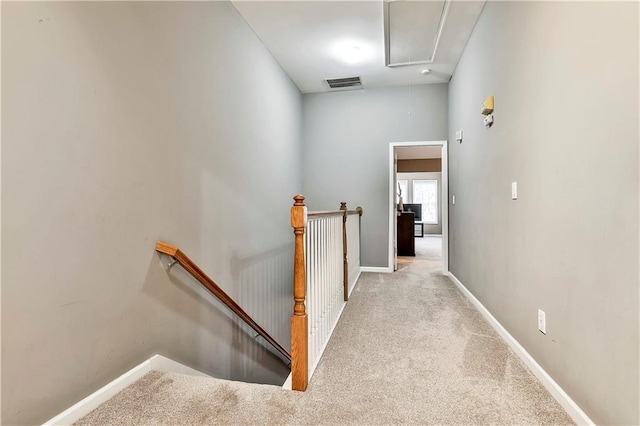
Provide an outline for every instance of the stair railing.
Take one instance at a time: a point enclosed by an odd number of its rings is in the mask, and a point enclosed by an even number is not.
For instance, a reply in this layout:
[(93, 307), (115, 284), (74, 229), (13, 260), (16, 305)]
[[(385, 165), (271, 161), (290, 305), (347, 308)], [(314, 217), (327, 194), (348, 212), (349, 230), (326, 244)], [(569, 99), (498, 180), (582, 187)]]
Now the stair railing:
[(272, 346), (290, 363), (292, 359), (288, 351), (283, 347), (248, 314), (208, 276), (187, 256), (179, 248), (163, 242), (158, 241), (156, 245), (156, 251), (163, 254), (170, 256), (175, 262), (181, 266), (203, 286), (229, 309), (239, 317), (259, 335), (262, 337)]
[(347, 210), (346, 203), (342, 203), (341, 210), (347, 211), (344, 217), (345, 222), (344, 231), (344, 236), (345, 240), (344, 244), (345, 260), (344, 266), (345, 276), (344, 280), (345, 284), (345, 301), (347, 301), (353, 290), (360, 274), (360, 235), (361, 217), (363, 213), (362, 207), (357, 207), (356, 210)]
[(308, 212), (304, 202), (304, 196), (296, 194), (294, 204), (291, 210), (291, 221), (295, 237), (294, 260), (294, 308), (291, 320), (292, 375), (291, 386), (293, 390), (304, 391), (318, 363), (358, 277), (360, 269), (359, 254), (360, 219), (362, 207), (349, 212), (344, 201), (338, 211)]

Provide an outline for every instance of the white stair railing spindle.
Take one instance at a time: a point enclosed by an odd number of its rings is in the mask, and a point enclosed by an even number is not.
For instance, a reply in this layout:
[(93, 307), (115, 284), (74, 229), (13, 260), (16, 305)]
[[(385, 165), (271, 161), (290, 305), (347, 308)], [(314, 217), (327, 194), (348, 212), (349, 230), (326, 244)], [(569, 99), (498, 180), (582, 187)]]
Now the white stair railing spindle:
[[(308, 223), (305, 235), (305, 268), (307, 272), (306, 292), (307, 296), (307, 308), (309, 319), (309, 328), (308, 332), (310, 336), (314, 334), (315, 324), (313, 304), (315, 303), (315, 298), (313, 294), (313, 285), (314, 281), (313, 274), (313, 269), (308, 266), (313, 263), (314, 251), (312, 245), (314, 240), (313, 238), (314, 228), (312, 223)], [(309, 341), (309, 353), (313, 352), (312, 341)]]
[(348, 295), (352, 292), (360, 273), (360, 218), (362, 209), (358, 207), (358, 210), (352, 212), (347, 215), (346, 231), (347, 233), (347, 244), (348, 248), (347, 255), (348, 271), (347, 275), (348, 279)]
[[(323, 320), (322, 309), (323, 296), (322, 292), (323, 288), (322, 284), (323, 282), (323, 262), (322, 255), (323, 233), (322, 219), (317, 221), (316, 245), (317, 249), (317, 273), (316, 271), (317, 279), (316, 285), (317, 299), (317, 310), (316, 314), (317, 318), (316, 353), (321, 341), (322, 333), (322, 324)], [(315, 352), (314, 354), (310, 365), (312, 365), (315, 358)]]
[[(314, 244), (316, 251), (314, 258), (315, 267), (314, 276), (315, 276), (314, 289), (315, 300), (314, 307), (315, 310), (314, 317), (316, 321), (316, 325), (314, 339), (314, 343), (317, 343), (317, 337), (320, 332), (320, 309), (321, 297), (320, 292), (321, 286), (319, 285), (321, 281), (320, 276), (321, 269), (320, 262), (320, 254), (318, 249), (320, 245), (320, 221), (313, 220), (315, 229), (314, 236)], [(310, 366), (312, 363), (315, 352), (309, 355), (311, 356)]]
[(342, 242), (341, 238), (342, 234), (342, 217), (336, 217), (336, 221), (334, 223), (334, 234), (338, 236), (334, 241), (334, 253), (333, 257), (334, 259), (333, 263), (334, 267), (334, 292), (333, 296), (334, 314), (337, 315), (339, 310), (340, 302), (343, 299), (339, 297), (341, 284), (340, 275), (342, 263), (341, 261), (342, 249)]

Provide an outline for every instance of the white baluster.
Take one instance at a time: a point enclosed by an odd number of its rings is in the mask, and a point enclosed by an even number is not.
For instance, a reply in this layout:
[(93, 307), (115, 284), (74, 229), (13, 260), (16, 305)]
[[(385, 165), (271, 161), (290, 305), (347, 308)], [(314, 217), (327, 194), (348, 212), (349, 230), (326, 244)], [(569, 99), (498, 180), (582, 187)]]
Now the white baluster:
[(353, 285), (351, 281), (355, 276), (359, 267), (359, 217), (352, 215), (347, 215), (347, 224), (348, 270), (344, 271), (343, 246), (343, 215), (332, 214), (324, 216), (317, 216), (309, 218), (305, 238), (305, 262), (307, 269), (307, 311), (309, 319), (309, 366), (310, 370), (314, 369), (319, 359), (320, 353), (326, 345), (333, 327), (344, 304), (344, 274), (346, 273), (349, 280), (348, 285), (349, 291)]

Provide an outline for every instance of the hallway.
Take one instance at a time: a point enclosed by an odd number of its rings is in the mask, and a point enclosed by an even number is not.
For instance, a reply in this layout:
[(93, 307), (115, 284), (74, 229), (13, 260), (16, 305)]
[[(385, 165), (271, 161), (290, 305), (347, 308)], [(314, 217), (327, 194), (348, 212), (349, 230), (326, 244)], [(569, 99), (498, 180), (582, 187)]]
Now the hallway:
[(399, 270), (393, 274), (363, 273), (306, 392), (302, 393), (286, 391), (278, 387), (152, 372), (83, 419), (80, 424), (344, 424), (546, 424), (574, 424), (569, 417), (451, 282), (441, 274), (440, 238), (435, 237), (416, 238), (417, 258), (399, 257)]

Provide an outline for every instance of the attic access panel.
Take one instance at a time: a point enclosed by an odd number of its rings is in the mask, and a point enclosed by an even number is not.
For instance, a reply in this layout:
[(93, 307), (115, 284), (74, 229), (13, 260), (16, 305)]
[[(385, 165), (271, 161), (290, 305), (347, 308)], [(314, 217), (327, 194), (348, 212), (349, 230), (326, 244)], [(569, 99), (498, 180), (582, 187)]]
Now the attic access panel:
[(449, 5), (449, 0), (443, 1), (384, 1), (385, 43), (385, 65), (391, 67), (417, 64), (434, 63), (440, 37), (445, 23)]

